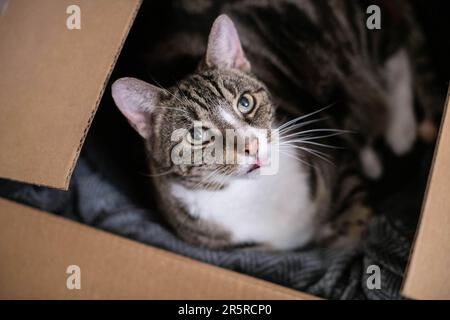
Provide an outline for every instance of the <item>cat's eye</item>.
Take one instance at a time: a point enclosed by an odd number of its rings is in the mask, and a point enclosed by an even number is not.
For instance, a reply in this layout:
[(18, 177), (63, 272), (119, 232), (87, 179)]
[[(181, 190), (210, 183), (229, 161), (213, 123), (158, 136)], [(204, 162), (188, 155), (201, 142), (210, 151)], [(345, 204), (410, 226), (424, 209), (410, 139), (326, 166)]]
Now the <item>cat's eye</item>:
[(206, 129), (202, 127), (197, 127), (197, 126), (193, 128), (187, 133), (186, 137), (189, 143), (193, 145), (202, 145), (210, 142), (211, 141), (211, 137), (207, 129)]
[(250, 94), (246, 93), (242, 95), (239, 97), (237, 105), (239, 111), (243, 114), (247, 114), (251, 112), (254, 109), (255, 103), (254, 99)]

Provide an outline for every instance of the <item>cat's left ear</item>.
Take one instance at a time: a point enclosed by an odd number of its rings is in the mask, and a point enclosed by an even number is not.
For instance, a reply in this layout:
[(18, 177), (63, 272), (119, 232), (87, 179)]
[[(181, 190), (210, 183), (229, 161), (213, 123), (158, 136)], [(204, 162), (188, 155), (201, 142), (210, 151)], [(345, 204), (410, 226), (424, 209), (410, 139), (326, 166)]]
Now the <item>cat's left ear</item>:
[(228, 69), (237, 69), (246, 72), (250, 72), (250, 63), (245, 57), (237, 31), (231, 19), (226, 14), (221, 14), (214, 22), (209, 35), (206, 57), (206, 65), (210, 67), (214, 67)]
[(164, 90), (143, 81), (133, 78), (122, 78), (115, 81), (112, 86), (112, 95), (116, 105), (129, 122), (143, 138), (147, 139), (151, 136), (152, 128), (152, 117), (164, 94)]

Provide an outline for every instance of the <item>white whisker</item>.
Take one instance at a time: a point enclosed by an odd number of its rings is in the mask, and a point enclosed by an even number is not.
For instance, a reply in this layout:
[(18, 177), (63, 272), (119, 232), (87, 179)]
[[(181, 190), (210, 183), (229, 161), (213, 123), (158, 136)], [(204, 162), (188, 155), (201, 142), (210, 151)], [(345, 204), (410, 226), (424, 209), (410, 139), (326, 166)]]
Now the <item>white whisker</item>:
[(304, 119), (318, 113), (323, 111), (329, 108), (335, 104), (333, 103), (329, 105), (320, 109), (293, 119), (279, 126), (277, 129), (280, 130), (287, 127), (288, 126), (299, 121), (300, 120)]
[(322, 118), (317, 119), (306, 121), (307, 122), (296, 123), (284, 128), (280, 130), (279, 131), (280, 134), (283, 134), (294, 130), (308, 125), (322, 121), (328, 119), (328, 117), (324, 117)]
[(198, 190), (202, 184), (206, 183), (206, 188), (210, 183), (215, 182), (211, 179), (220, 171), (221, 168), (219, 167), (211, 172), (205, 177), (200, 180), (193, 188), (194, 190)]
[(174, 169), (173, 168), (169, 170), (164, 172), (153, 174), (151, 174), (143, 173), (144, 176), (151, 177), (157, 177), (167, 175), (174, 172)]
[(313, 167), (314, 167), (313, 165), (302, 159), (296, 155), (294, 155), (286, 150), (281, 151), (280, 149), (280, 153), (285, 155), (302, 163), (308, 166)]
[(326, 144), (319, 143), (301, 139), (295, 139), (297, 140), (292, 140), (286, 141), (281, 143), (281, 145), (287, 144), (296, 143), (308, 144), (322, 147), (334, 149), (344, 149), (344, 147), (334, 146)]
[(322, 152), (315, 150), (313, 150), (309, 148), (303, 147), (296, 145), (289, 145), (289, 147), (299, 149), (309, 153), (333, 165), (335, 164), (330, 160), (328, 155)]
[(311, 129), (294, 133), (286, 135), (287, 136), (281, 136), (281, 138), (287, 138), (295, 136), (303, 135), (309, 133), (319, 132), (323, 133), (328, 132), (345, 134), (343, 133), (351, 133), (353, 132), (348, 130), (334, 129), (329, 129), (325, 128), (323, 129)]

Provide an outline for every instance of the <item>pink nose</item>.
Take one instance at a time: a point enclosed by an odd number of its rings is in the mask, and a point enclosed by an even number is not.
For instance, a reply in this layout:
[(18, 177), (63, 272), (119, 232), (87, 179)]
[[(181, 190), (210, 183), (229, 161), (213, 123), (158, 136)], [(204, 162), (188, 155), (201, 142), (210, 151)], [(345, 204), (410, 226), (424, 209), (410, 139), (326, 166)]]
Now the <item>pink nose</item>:
[(245, 147), (245, 153), (250, 156), (258, 156), (259, 142), (257, 138), (253, 138), (249, 141), (251, 142), (246, 142)]

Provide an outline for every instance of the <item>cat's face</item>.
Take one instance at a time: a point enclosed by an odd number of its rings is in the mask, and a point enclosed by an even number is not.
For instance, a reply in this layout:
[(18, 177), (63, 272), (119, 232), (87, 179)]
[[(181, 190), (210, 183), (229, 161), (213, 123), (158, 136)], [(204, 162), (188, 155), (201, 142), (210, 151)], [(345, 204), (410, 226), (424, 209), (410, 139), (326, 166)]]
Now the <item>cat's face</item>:
[(168, 169), (188, 179), (212, 185), (225, 183), (230, 177), (245, 177), (257, 175), (259, 168), (267, 164), (270, 156), (267, 147), (272, 138), (271, 134), (274, 110), (266, 87), (250, 73), (250, 65), (244, 55), (237, 33), (231, 20), (225, 16), (220, 16), (213, 25), (209, 38), (207, 53), (197, 73), (179, 82), (177, 86), (169, 90), (165, 90), (133, 78), (123, 78), (116, 81), (113, 85), (112, 91), (115, 102), (134, 128), (144, 137), (150, 155), (158, 167), (164, 170)]

